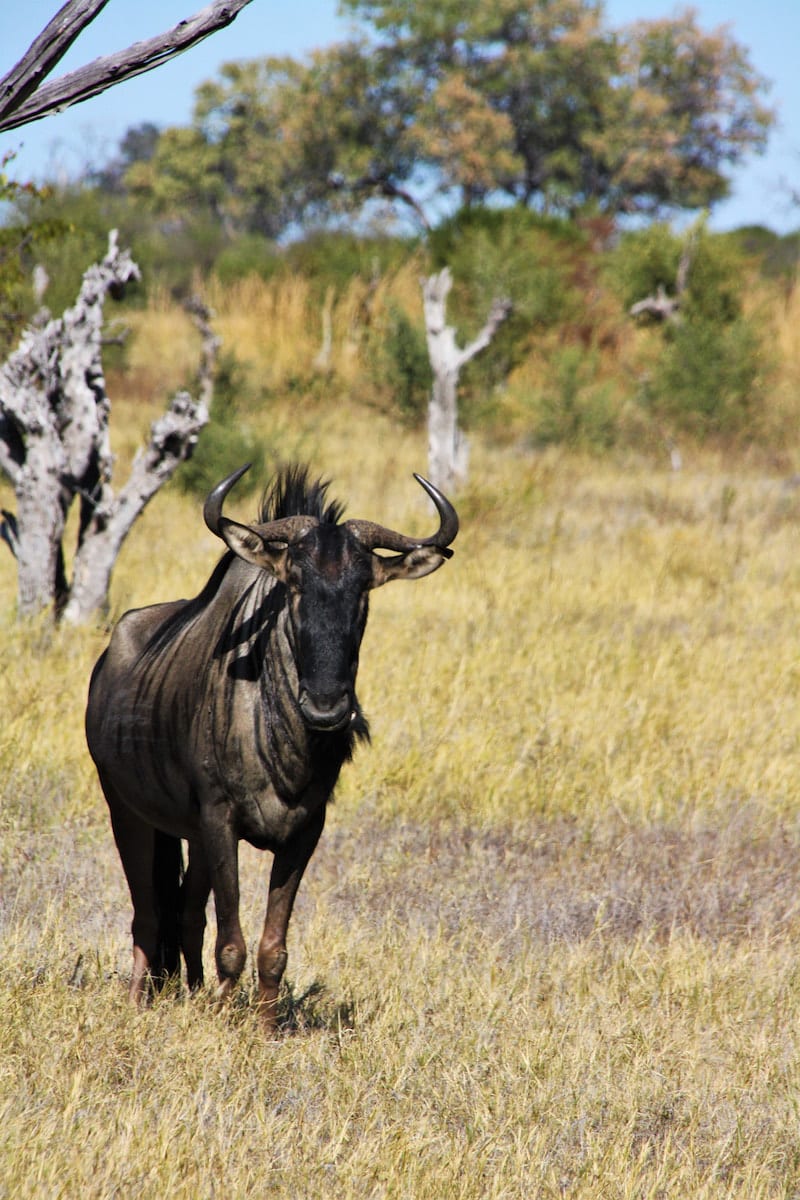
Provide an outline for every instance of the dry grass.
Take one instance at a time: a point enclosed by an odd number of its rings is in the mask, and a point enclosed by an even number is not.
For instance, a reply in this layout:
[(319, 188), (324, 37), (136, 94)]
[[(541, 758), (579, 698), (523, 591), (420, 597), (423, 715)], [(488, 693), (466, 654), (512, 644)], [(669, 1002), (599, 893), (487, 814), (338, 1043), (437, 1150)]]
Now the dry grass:
[[(361, 691), (374, 739), (345, 773), (324, 839), (305, 879), (292, 926), (282, 1039), (262, 1044), (251, 1009), (251, 975), (228, 1010), (167, 996), (139, 1015), (126, 1006), (129, 904), (81, 730), (86, 679), (106, 633), (15, 626), (11, 561), (0, 559), (0, 618), (7, 646), (0, 682), (5, 719), (0, 737), (0, 928), (5, 952), (0, 980), (0, 1196), (425, 1198), (790, 1197), (800, 1195), (799, 1056), (800, 829), (797, 707), (800, 574), (797, 481), (756, 465), (688, 455), (682, 473), (630, 459), (615, 463), (475, 445), (472, 483), (458, 499), (463, 521), (453, 561), (432, 579), (376, 593), (362, 658)], [(409, 475), (424, 465), (424, 438), (358, 406), (294, 400), (262, 416), (333, 478), (351, 513), (423, 530), (431, 517)], [(197, 591), (219, 553), (193, 502), (171, 489), (153, 504), (125, 547), (114, 582), (113, 610)], [(244, 928), (254, 942), (262, 915), (268, 857), (243, 847)], [(145, 393), (118, 404), (118, 445), (132, 448), (152, 417)], [(170, 371), (191, 360), (192, 334), (178, 324)], [(144, 358), (135, 367), (157, 379), (161, 368)]]

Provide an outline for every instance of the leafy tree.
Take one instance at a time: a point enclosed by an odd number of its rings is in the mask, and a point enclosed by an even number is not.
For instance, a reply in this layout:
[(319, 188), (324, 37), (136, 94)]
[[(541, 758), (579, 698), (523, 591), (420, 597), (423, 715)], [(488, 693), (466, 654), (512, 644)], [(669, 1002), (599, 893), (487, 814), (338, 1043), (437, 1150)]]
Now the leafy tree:
[(232, 233), (252, 232), (275, 238), (292, 226), (354, 210), (374, 195), (408, 202), (425, 222), (419, 198), (431, 187), (469, 207), (496, 194), (545, 211), (570, 215), (582, 209), (627, 214), (711, 205), (727, 193), (726, 170), (763, 145), (773, 116), (760, 100), (765, 85), (727, 30), (701, 31), (693, 13), (613, 30), (605, 24), (601, 4), (588, 0), (446, 0), (432, 7), (412, 0), (345, 0), (345, 7), (364, 22), (365, 36), (317, 52), (305, 61), (273, 58), (228, 64), (198, 91), (192, 128), (164, 132), (150, 161), (135, 162), (127, 181), (161, 213), (184, 214), (204, 204)]
[(120, 143), (118, 156), (109, 162), (91, 178), (91, 182), (103, 192), (111, 192), (118, 193), (124, 190), (124, 178), (128, 170), (136, 163), (147, 163), (153, 158), (160, 136), (159, 127), (151, 122), (145, 122), (128, 128)]
[(632, 24), (619, 32), (619, 76), (615, 92), (619, 114), (590, 143), (599, 160), (607, 165), (609, 204), (620, 211), (656, 213), (666, 208), (699, 208), (708, 206), (728, 195), (729, 183), (724, 172), (755, 150), (763, 149), (773, 115), (758, 99), (766, 83), (754, 72), (745, 49), (735, 41), (725, 27), (706, 34), (699, 28), (691, 10), (680, 17)]
[(316, 53), (304, 64), (284, 57), (225, 64), (218, 79), (206, 82), (197, 91), (192, 127), (165, 129), (149, 161), (134, 163), (125, 179), (132, 192), (158, 214), (172, 218), (203, 210), (220, 220), (230, 237), (246, 232), (274, 238), (296, 223), (350, 208), (378, 188), (392, 189), (412, 172), (415, 158), (402, 142), (402, 125), (408, 118), (402, 108), (411, 102), (382, 73), (363, 46), (349, 43)]
[(724, 171), (764, 144), (772, 116), (759, 99), (766, 85), (751, 67), (746, 52), (725, 29), (704, 34), (691, 11), (667, 21), (639, 22), (615, 32), (604, 25), (601, 5), (590, 0), (448, 0), (431, 7), (408, 0), (344, 0), (344, 6), (371, 26), (383, 65), (425, 99), (415, 129), (403, 131), (441, 172), (443, 186), (460, 188), (464, 201), (496, 189), (523, 202), (565, 212), (592, 203), (613, 212), (657, 211), (663, 207), (695, 208), (716, 201), (728, 191)]
[(520, 172), (522, 161), (514, 148), (514, 129), (509, 115), (494, 108), (469, 81), (464, 72), (454, 71), (447, 75), (427, 98), (420, 110), (415, 139), (419, 147), (420, 156), (439, 171), (446, 187), (458, 188), (465, 207), (484, 200), (489, 194), (509, 184)]
[(218, 154), (206, 141), (198, 128), (168, 128), (161, 134), (150, 158), (133, 163), (124, 174), (124, 182), (129, 194), (155, 214), (168, 220), (179, 220), (182, 225), (198, 217), (223, 219), (222, 203), (226, 189)]

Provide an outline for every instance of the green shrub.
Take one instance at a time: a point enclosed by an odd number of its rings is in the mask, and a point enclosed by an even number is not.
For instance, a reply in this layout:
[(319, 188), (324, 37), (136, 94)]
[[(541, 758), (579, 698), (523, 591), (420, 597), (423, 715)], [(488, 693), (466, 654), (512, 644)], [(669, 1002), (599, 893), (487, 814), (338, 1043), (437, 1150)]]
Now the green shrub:
[(624, 233), (610, 255), (606, 267), (606, 277), (619, 296), (624, 307), (627, 311), (632, 305), (662, 288), (670, 295), (674, 294), (676, 279), (683, 243), (667, 224), (652, 224), (645, 229)]
[(618, 434), (618, 407), (610, 385), (596, 383), (597, 356), (576, 346), (568, 346), (559, 353), (552, 364), (549, 378), (545, 386), (534, 402), (532, 437), (537, 445), (557, 444), (594, 451), (608, 449), (616, 442)]
[(700, 438), (712, 435), (738, 434), (758, 421), (765, 365), (765, 356), (762, 336), (754, 323), (743, 318), (725, 324), (706, 316), (696, 316), (669, 327), (658, 363), (644, 390), (644, 402), (660, 419), (668, 421), (673, 428), (685, 430)]
[(233, 354), (222, 355), (216, 374), (209, 423), (201, 433), (192, 458), (182, 466), (176, 476), (177, 484), (184, 492), (205, 496), (223, 478), (247, 462), (253, 463), (253, 468), (238, 485), (237, 491), (246, 494), (254, 489), (264, 474), (264, 447), (250, 432), (240, 417), (240, 399), (248, 390), (243, 368)]
[(355, 278), (374, 279), (397, 269), (416, 251), (416, 242), (407, 239), (387, 237), (363, 237), (353, 233), (338, 231), (317, 231), (288, 244), (283, 251), (284, 268), (292, 273), (304, 275), (319, 289), (321, 296), (330, 285), (343, 292)]
[(626, 307), (662, 289), (674, 297), (681, 256), (688, 251), (689, 257), (685, 287), (675, 319), (659, 324), (646, 315), (642, 320), (652, 322), (661, 346), (641, 382), (640, 399), (647, 410), (663, 424), (700, 436), (738, 434), (757, 421), (768, 364), (763, 332), (757, 319), (744, 315), (743, 304), (747, 266), (737, 242), (727, 236), (710, 234), (702, 223), (679, 237), (666, 225), (656, 225), (624, 236), (612, 257), (608, 273)]
[[(35, 256), (46, 268), (51, 282), (44, 300), (54, 314), (73, 302), (85, 269), (107, 252), (109, 230), (118, 229), (120, 243), (128, 247), (141, 271), (141, 284), (126, 291), (126, 303), (144, 305), (149, 289), (156, 285), (166, 288), (173, 296), (182, 297), (191, 291), (197, 273), (209, 273), (228, 243), (219, 222), (192, 213), (182, 220), (162, 221), (124, 194), (103, 191), (79, 182), (62, 187), (48, 187), (46, 199), (36, 207), (39, 218), (59, 222), (61, 235), (47, 243)], [(29, 204), (23, 208), (23, 215), (29, 216), (33, 210)]]
[(220, 252), (214, 263), (214, 271), (223, 284), (228, 284), (252, 274), (257, 275), (263, 279), (270, 279), (281, 267), (281, 257), (273, 241), (259, 234), (246, 234), (237, 238)]
[(390, 304), (385, 322), (373, 334), (374, 349), (371, 355), (373, 380), (382, 393), (388, 393), (393, 411), (406, 421), (415, 424), (422, 420), (426, 412), (432, 384), (432, 377), (424, 329), (413, 321), (397, 304)]
[(795, 278), (800, 262), (800, 231), (781, 235), (763, 226), (744, 226), (726, 235), (743, 254), (757, 261), (761, 274), (768, 279), (782, 279), (790, 282)]
[(35, 311), (36, 301), (32, 285), (32, 269), (50, 247), (65, 235), (64, 221), (47, 213), (48, 190), (29, 183), (20, 183), (11, 178), (13, 153), (0, 157), (0, 362), (13, 349), (22, 330)]
[[(607, 276), (627, 310), (638, 301), (655, 294), (661, 287), (670, 296), (675, 296), (680, 262), (683, 254), (688, 250), (689, 262), (684, 291), (680, 299), (681, 314), (688, 320), (698, 317), (721, 325), (738, 320), (742, 312), (742, 279), (746, 264), (735, 242), (726, 236), (709, 234), (702, 222), (680, 236), (665, 224), (657, 224), (624, 235), (610, 257), (607, 269)], [(644, 321), (654, 319), (644, 315)]]

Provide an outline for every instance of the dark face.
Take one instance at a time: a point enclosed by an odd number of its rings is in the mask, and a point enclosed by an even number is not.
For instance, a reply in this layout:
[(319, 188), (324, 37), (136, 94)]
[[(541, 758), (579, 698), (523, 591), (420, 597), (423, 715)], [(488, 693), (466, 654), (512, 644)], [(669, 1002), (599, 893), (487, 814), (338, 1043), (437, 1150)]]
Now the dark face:
[(345, 729), (356, 716), (355, 684), (360, 646), (367, 620), (368, 594), (372, 584), (371, 556), (344, 527), (322, 524), (312, 530), (291, 550), (286, 579), (291, 623), (294, 634), (299, 680), (299, 704), (306, 722), (312, 729), (331, 732)]

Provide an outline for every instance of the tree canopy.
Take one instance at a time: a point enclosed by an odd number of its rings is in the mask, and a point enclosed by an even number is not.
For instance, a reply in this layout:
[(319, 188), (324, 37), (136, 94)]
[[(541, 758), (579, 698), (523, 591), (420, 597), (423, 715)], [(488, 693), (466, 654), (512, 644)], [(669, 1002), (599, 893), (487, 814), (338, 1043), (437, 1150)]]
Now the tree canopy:
[(198, 90), (191, 128), (164, 130), (151, 157), (133, 164), (126, 179), (139, 197), (163, 213), (205, 207), (234, 231), (255, 231), (274, 237), (294, 223), (357, 209), (372, 195), (406, 200), (417, 208), (433, 193), (467, 206), (497, 196), (546, 212), (571, 215), (579, 211), (656, 215), (713, 205), (728, 193), (728, 170), (764, 145), (774, 116), (763, 101), (767, 86), (727, 27), (704, 32), (691, 10), (670, 18), (610, 29), (596, 0), (444, 0), (432, 7), (413, 0), (344, 0), (344, 8), (360, 23), (362, 34), (303, 60), (269, 58), (228, 64)]

